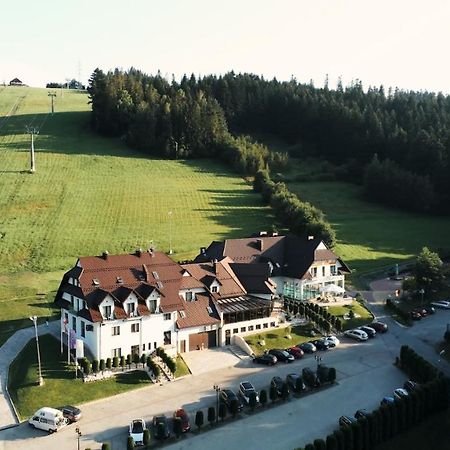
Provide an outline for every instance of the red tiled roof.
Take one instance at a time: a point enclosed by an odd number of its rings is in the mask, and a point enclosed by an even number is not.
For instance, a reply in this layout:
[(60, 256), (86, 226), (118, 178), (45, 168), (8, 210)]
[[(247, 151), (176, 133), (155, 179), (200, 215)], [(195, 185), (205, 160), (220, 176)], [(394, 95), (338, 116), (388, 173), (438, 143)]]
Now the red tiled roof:
[[(183, 301), (183, 307), (178, 310), (184, 310), (187, 317), (183, 318), (178, 314), (177, 325), (180, 329), (200, 326), (207, 325), (211, 325), (220, 323), (220, 318), (214, 303), (207, 293), (203, 294), (197, 294), (195, 300), (191, 301)], [(208, 307), (211, 308), (211, 315), (208, 311)]]

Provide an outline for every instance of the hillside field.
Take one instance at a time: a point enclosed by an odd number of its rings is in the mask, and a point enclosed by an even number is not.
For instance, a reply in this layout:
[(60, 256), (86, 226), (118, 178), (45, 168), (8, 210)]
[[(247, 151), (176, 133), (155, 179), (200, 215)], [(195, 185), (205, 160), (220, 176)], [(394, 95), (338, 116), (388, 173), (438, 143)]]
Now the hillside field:
[[(179, 161), (152, 159), (141, 153), (129, 150), (120, 140), (102, 138), (90, 131), (88, 96), (82, 93), (57, 90), (54, 116), (48, 115), (50, 100), (47, 89), (6, 87), (0, 94), (0, 303), (8, 303), (8, 308), (0, 308), (0, 321), (9, 319), (9, 326), (16, 327), (30, 314), (49, 315), (52, 300), (62, 273), (74, 264), (78, 256), (99, 254), (106, 249), (111, 253), (128, 252), (153, 245), (157, 250), (168, 251), (171, 242), (176, 260), (194, 257), (202, 246), (206, 246), (214, 239), (245, 236), (262, 229), (268, 229), (272, 222), (269, 208), (263, 206), (259, 195), (253, 193), (250, 186), (223, 164), (211, 160)], [(26, 124), (42, 127), (35, 141), (37, 173), (28, 174), (30, 138), (25, 132)], [(0, 322), (3, 333), (8, 324)]]

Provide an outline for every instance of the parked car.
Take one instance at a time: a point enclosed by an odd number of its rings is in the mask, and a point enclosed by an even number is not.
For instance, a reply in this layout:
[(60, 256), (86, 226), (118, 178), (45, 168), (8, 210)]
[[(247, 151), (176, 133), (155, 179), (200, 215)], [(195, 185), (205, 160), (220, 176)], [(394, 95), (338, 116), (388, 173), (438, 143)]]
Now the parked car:
[(407, 390), (403, 388), (398, 388), (394, 390), (394, 398), (396, 398), (400, 399), (408, 396), (409, 394)]
[(342, 427), (347, 426), (351, 426), (352, 424), (353, 423), (358, 422), (356, 421), (358, 420), (353, 417), (344, 415), (339, 418), (339, 425)]
[(416, 310), (411, 310), (410, 313), (410, 318), (413, 320), (421, 320), (422, 318), (422, 316), (420, 312)]
[(395, 398), (391, 396), (384, 396), (380, 403), (381, 405), (386, 404), (386, 405), (391, 404), (395, 402)]
[(146, 425), (144, 420), (142, 419), (135, 419), (133, 420), (132, 420), (129, 426), (129, 434), (133, 439), (135, 445), (138, 446), (144, 445), (144, 432), (146, 429)]
[(238, 403), (238, 410), (240, 411), (243, 409), (244, 405), (243, 401), (241, 396), (236, 395), (232, 390), (228, 389), (221, 389), (220, 392), (219, 397), (221, 402), (225, 404), (231, 413), (231, 405), (233, 400), (236, 400)]
[(277, 376), (274, 376), (271, 380), (270, 384), (271, 388), (275, 386), (278, 396), (281, 396), (282, 394), (283, 385), (284, 383), (281, 377)]
[(244, 402), (248, 405), (250, 400), (250, 395), (255, 392), (256, 398), (256, 402), (259, 402), (259, 397), (253, 385), (248, 381), (244, 381), (240, 383), (239, 388), (239, 393), (242, 398), (243, 398)]
[(253, 362), (256, 363), (260, 364), (273, 365), (277, 363), (277, 357), (271, 354), (264, 354), (253, 358)]
[(420, 387), (420, 384), (411, 380), (406, 380), (408, 381), (405, 381), (403, 388), (407, 390), (408, 392), (412, 392), (416, 390)]
[(288, 386), (290, 391), (299, 393), (300, 392), (306, 389), (306, 387), (300, 374), (293, 373), (286, 375), (286, 382)]
[(313, 353), (317, 351), (317, 349), (314, 344), (313, 344), (309, 342), (303, 342), (305, 343), (298, 344), (297, 347), (301, 349), (304, 353)]
[(285, 350), (289, 353), (296, 359), (299, 359), (303, 357), (304, 355), (304, 351), (299, 348), (294, 346), (295, 347), (288, 348)]
[(426, 306), (423, 308), (427, 313), (428, 315), (433, 314), (435, 314), (435, 309), (434, 307), (430, 305), (431, 306)]
[(314, 340), (310, 341), (317, 349), (318, 350), (324, 351), (329, 349), (330, 345), (327, 340), (321, 339), (316, 339), (318, 340)]
[(388, 325), (382, 322), (374, 321), (369, 326), (374, 329), (375, 329), (376, 332), (380, 333), (384, 333), (388, 331)]
[(320, 386), (320, 381), (317, 375), (312, 369), (308, 368), (303, 368), (302, 371), (302, 378), (304, 382), (307, 386), (311, 388)]
[(67, 405), (60, 408), (62, 412), (64, 417), (68, 419), (70, 423), (76, 422), (80, 420), (82, 416), (81, 410), (79, 408), (69, 405)]
[(360, 409), (355, 412), (354, 417), (357, 419), (363, 418), (367, 418), (369, 416), (369, 412), (367, 410), (363, 409)]
[(346, 336), (359, 341), (362, 342), (362, 341), (366, 341), (368, 340), (368, 336), (367, 333), (361, 330), (355, 329), (351, 330), (349, 330), (344, 333), (345, 335)]
[(430, 305), (438, 308), (446, 309), (450, 309), (450, 301), (446, 300), (439, 300), (434, 302), (433, 303), (432, 301)]
[(330, 344), (330, 348), (338, 346), (340, 343), (340, 341), (336, 336), (332, 335), (328, 335), (330, 336), (325, 336), (323, 339), (327, 340)]
[(272, 349), (267, 352), (271, 355), (275, 356), (279, 362), (284, 362), (289, 363), (294, 361), (295, 359), (293, 355), (289, 353), (284, 350), (276, 349)]
[(361, 326), (357, 329), (359, 329), (363, 331), (367, 334), (369, 338), (374, 338), (376, 335), (376, 330), (369, 326), (367, 326), (363, 325), (365, 326)]
[(182, 432), (185, 433), (189, 431), (191, 427), (190, 424), (189, 417), (185, 410), (182, 408), (178, 409), (174, 412), (174, 419), (180, 418), (181, 422)]
[(32, 417), (28, 421), (29, 425), (33, 428), (37, 428), (46, 431), (50, 433), (56, 432), (65, 426), (69, 423), (68, 419), (64, 417), (61, 410), (48, 407), (44, 407), (36, 411)]
[(170, 433), (168, 420), (166, 416), (165, 415), (161, 415), (159, 416), (155, 416), (153, 419), (154, 435), (156, 439), (166, 439), (170, 437)]

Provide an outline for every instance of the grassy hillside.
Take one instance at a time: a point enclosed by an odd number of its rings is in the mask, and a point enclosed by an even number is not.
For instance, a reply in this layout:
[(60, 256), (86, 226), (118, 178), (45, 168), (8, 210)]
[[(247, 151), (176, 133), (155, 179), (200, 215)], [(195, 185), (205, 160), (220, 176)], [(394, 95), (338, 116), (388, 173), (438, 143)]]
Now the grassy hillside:
[[(167, 251), (171, 234), (175, 260), (195, 256), (200, 246), (208, 245), (211, 240), (246, 235), (256, 230), (268, 228), (271, 222), (269, 208), (263, 207), (259, 195), (254, 194), (248, 185), (225, 166), (210, 160), (194, 161), (171, 161), (154, 159), (130, 150), (119, 140), (101, 138), (89, 131), (89, 108), (87, 95), (74, 92), (57, 93), (54, 116), (48, 115), (50, 100), (45, 89), (9, 88), (0, 91), (0, 285), (0, 302), (16, 298), (23, 302), (8, 312), (1, 307), (0, 318), (20, 319), (24, 303), (51, 302), (51, 295), (35, 298), (37, 292), (45, 294), (55, 288), (61, 272), (71, 267), (78, 256), (98, 254), (107, 249), (111, 253), (131, 251), (138, 247), (146, 248), (153, 243), (158, 250)], [(29, 175), (29, 137), (24, 130), (28, 123), (42, 128), (35, 141), (37, 173)]]
[(297, 183), (288, 183), (289, 188), (303, 199), (308, 201), (323, 210), (337, 233), (338, 243), (336, 250), (352, 268), (356, 269), (359, 273), (372, 270), (411, 258), (418, 253), (423, 246), (427, 245), (434, 249), (445, 248), (450, 250), (450, 217), (434, 217), (408, 213), (366, 202), (360, 195), (360, 187), (348, 183), (334, 182), (311, 182)]

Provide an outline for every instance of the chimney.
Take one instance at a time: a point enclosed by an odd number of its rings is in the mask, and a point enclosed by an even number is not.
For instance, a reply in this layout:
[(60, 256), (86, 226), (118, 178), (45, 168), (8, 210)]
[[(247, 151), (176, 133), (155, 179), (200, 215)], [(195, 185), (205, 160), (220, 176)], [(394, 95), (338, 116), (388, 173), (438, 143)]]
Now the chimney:
[(314, 236), (313, 235), (309, 235), (308, 238), (308, 240), (314, 240)]
[(261, 251), (263, 251), (263, 240), (261, 239), (257, 239), (257, 248)]
[(148, 250), (149, 255), (152, 257), (154, 257), (154, 251), (153, 247), (150, 247)]
[(260, 237), (264, 237), (269, 235), (268, 234), (267, 231), (260, 231), (259, 234)]
[(105, 260), (109, 259), (108, 258), (109, 253), (108, 252), (106, 249), (102, 254), (101, 257)]

